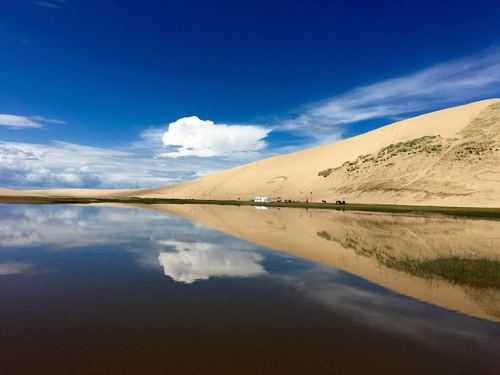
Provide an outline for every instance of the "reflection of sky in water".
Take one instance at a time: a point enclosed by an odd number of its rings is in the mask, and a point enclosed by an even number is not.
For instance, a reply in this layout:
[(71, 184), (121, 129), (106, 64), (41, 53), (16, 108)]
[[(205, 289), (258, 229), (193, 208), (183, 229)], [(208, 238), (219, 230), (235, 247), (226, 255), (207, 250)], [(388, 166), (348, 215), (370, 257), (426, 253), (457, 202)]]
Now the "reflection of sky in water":
[[(49, 251), (66, 251), (100, 246), (117, 247), (126, 252), (133, 254), (139, 264), (152, 267), (162, 266), (166, 275), (178, 282), (189, 283), (214, 277), (250, 277), (263, 275), (266, 273), (262, 264), (265, 256), (254, 251), (262, 251), (251, 244), (205, 229), (186, 220), (163, 214), (149, 212), (145, 210), (125, 208), (100, 208), (89, 206), (1, 206), (2, 214), (0, 221), (0, 248), (7, 249), (41, 247)], [(0, 274), (13, 274), (31, 270), (31, 266), (18, 263), (3, 263), (0, 267)]]
[[(470, 345), (492, 355), (500, 349), (500, 325), (493, 323), (474, 319), (398, 295), (353, 275), (267, 250), (244, 241), (210, 230), (181, 218), (140, 209), (120, 208), (100, 208), (88, 206), (0, 206), (0, 284), (10, 278), (30, 277), (33, 282), (65, 273), (64, 279), (70, 278), (74, 267), (74, 276), (91, 278), (94, 271), (108, 266), (109, 279), (104, 279), (101, 288), (106, 289), (107, 283), (112, 284), (112, 277), (132, 279), (139, 289), (144, 282), (144, 290), (148, 290), (147, 283), (160, 282), (170, 289), (161, 293), (165, 299), (177, 288), (192, 288), (191, 293), (197, 293), (195, 287), (217, 282), (217, 291), (223, 293), (225, 288), (234, 288), (235, 280), (262, 286), (263, 290), (275, 297), (282, 295), (292, 296), (298, 303), (307, 303), (320, 309), (327, 309), (334, 314), (375, 329), (419, 341), (436, 350), (444, 350), (443, 343), (447, 341), (456, 353), (467, 353), (466, 347)], [(273, 298), (255, 301), (255, 304), (268, 304), (277, 310), (281, 306), (273, 306)], [(77, 264), (88, 265), (88, 273), (79, 272)], [(137, 298), (131, 293), (131, 303)]]
[(221, 248), (220, 245), (204, 242), (184, 242), (168, 240), (169, 241), (160, 241), (160, 244), (175, 249), (171, 252), (161, 252), (158, 258), (161, 265), (163, 266), (165, 275), (169, 276), (177, 282), (191, 283), (197, 280), (205, 280), (215, 276), (238, 277), (246, 277), (257, 276), (265, 273), (263, 266), (259, 263), (263, 260), (263, 255), (248, 251), (244, 252)]

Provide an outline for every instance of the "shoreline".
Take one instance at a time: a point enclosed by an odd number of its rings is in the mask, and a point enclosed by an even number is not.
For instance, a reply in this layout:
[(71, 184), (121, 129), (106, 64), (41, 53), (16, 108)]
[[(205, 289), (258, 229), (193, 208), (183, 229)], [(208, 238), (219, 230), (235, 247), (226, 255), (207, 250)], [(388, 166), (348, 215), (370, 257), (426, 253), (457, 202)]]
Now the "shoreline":
[(357, 203), (348, 203), (344, 204), (313, 202), (262, 202), (231, 200), (214, 200), (192, 199), (162, 198), (142, 198), (138, 197), (116, 198), (64, 197), (24, 196), (0, 196), (0, 204), (92, 204), (107, 203), (130, 204), (143, 204), (147, 205), (166, 204), (208, 205), (237, 206), (248, 206), (272, 208), (285, 208), (324, 209), (343, 211), (379, 212), (388, 213), (413, 214), (419, 215), (436, 214), (450, 216), (470, 218), (479, 218), (496, 219), (500, 220), (500, 208), (432, 206), (404, 205), (373, 204)]

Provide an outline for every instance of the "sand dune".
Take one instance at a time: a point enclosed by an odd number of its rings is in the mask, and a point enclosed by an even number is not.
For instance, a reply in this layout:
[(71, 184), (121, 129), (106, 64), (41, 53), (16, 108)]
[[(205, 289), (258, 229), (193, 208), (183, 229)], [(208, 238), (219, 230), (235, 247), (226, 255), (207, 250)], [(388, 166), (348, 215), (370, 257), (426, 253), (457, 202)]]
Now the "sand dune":
[(85, 198), (102, 198), (124, 196), (134, 195), (138, 191), (135, 189), (47, 189), (45, 190), (23, 190), (22, 192), (26, 195), (42, 196), (51, 197), (70, 197)]
[(139, 191), (135, 189), (70, 189), (72, 188), (65, 189), (47, 189), (25, 190), (17, 190), (0, 188), (0, 197), (38, 197), (49, 198), (53, 197), (64, 198), (103, 198), (118, 197), (134, 195)]
[(0, 196), (9, 197), (16, 197), (33, 196), (37, 196), (37, 194), (33, 192), (34, 193), (27, 193), (27, 192), (23, 190), (19, 190), (11, 189), (0, 188)]
[(183, 183), (156, 189), (57, 189), (24, 191), (20, 194), (7, 189), (0, 190), (0, 196), (30, 196), (103, 198), (110, 197), (145, 197), (199, 199), (234, 199), (249, 200), (261, 195), (304, 201), (334, 201), (339, 199), (354, 203), (368, 203), (484, 207), (500, 207), (500, 99), (490, 99), (434, 112), (392, 124), (361, 135), (338, 142), (254, 162)]
[(395, 123), (364, 134), (335, 143), (251, 163), (174, 186), (143, 191), (139, 195), (155, 197), (218, 199), (238, 199), (247, 200), (259, 195), (266, 195), (285, 199), (318, 201), (342, 199), (358, 203), (419, 204), (449, 206), (500, 207), (500, 99), (491, 99), (438, 111)]

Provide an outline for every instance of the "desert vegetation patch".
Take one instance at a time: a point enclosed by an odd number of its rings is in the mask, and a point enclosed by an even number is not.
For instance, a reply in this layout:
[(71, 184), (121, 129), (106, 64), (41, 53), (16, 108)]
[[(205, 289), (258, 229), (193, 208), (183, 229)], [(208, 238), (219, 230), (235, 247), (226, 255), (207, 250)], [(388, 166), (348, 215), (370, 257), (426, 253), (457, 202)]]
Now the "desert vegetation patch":
[(375, 167), (383, 167), (388, 168), (396, 166), (396, 159), (400, 157), (410, 157), (413, 155), (433, 155), (440, 154), (446, 147), (443, 140), (440, 136), (423, 136), (423, 137), (388, 145), (376, 153), (360, 155), (355, 161), (347, 161), (337, 168), (329, 168), (318, 172), (318, 176), (327, 177), (334, 173), (341, 172), (349, 176), (359, 174), (365, 171), (369, 171)]

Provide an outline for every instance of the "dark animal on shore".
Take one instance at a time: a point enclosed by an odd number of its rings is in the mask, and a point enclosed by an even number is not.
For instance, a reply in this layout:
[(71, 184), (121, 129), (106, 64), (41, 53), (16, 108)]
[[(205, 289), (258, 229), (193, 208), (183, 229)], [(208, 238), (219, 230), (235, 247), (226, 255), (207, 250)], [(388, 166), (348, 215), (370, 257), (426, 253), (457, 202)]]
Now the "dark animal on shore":
[(327, 201), (326, 200), (322, 200), (322, 203), (327, 203)]

